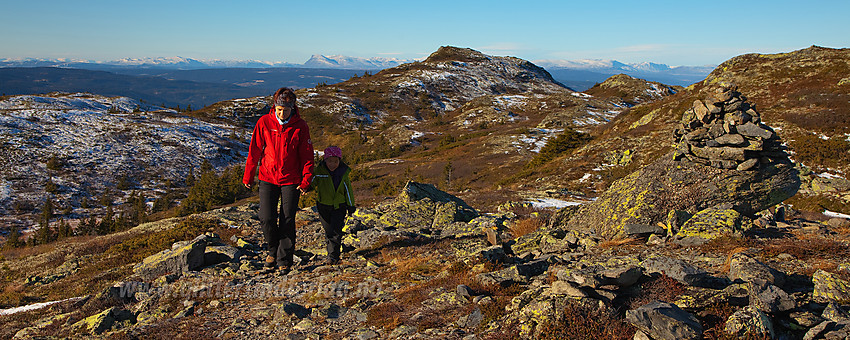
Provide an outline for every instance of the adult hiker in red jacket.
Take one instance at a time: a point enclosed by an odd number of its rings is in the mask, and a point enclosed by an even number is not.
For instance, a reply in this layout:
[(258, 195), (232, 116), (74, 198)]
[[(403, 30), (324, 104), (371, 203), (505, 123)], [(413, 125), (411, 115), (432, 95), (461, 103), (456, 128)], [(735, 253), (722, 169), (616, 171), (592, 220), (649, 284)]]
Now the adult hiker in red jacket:
[(281, 88), (275, 92), (273, 99), (273, 110), (259, 119), (253, 131), (243, 178), (244, 185), (249, 188), (253, 188), (255, 171), (258, 167), (260, 206), (259, 217), (269, 252), (265, 260), (266, 267), (279, 266), (282, 272), (287, 273), (293, 264), (294, 247), (296, 237), (295, 220), (300, 194), (309, 190), (313, 168), (313, 148), (307, 124), (299, 115), (295, 94), (290, 88)]

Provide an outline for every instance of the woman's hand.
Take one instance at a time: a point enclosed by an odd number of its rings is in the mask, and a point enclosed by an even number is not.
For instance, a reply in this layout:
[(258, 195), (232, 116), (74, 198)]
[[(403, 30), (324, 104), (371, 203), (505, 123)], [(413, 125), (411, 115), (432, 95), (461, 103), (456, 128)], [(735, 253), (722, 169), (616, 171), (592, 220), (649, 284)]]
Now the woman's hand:
[(244, 183), (244, 186), (249, 189), (252, 189), (253, 186), (252, 183)]

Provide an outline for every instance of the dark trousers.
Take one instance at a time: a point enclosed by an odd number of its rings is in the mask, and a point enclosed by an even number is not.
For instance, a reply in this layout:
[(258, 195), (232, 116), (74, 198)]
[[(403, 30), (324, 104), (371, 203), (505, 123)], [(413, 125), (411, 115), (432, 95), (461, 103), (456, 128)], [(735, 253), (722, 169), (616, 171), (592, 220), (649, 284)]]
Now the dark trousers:
[(343, 231), (342, 231), (345, 221), (347, 205), (341, 204), (337, 210), (331, 205), (317, 204), (317, 208), (321, 223), (325, 232), (328, 257), (332, 259), (340, 259), (341, 247), (343, 235)]
[[(300, 194), (297, 185), (288, 185), (280, 186), (263, 181), (259, 181), (259, 192), (260, 202), (259, 217), (265, 241), (268, 245), (269, 255), (275, 257), (278, 266), (292, 266), (296, 237), (295, 220)], [(281, 205), (278, 211), (278, 201)]]

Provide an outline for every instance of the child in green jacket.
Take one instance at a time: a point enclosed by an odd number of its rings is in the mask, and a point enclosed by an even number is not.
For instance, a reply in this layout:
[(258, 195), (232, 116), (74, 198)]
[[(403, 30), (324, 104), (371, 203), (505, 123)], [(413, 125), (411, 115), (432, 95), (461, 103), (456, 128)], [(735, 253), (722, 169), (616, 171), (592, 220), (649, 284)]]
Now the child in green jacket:
[(336, 265), (340, 258), (342, 238), (343, 234), (342, 229), (345, 222), (346, 213), (353, 214), (356, 209), (349, 176), (351, 169), (342, 160), (342, 153), (340, 147), (330, 146), (324, 150), (323, 161), (315, 168), (311, 186), (317, 190), (318, 196), (317, 208), (321, 222), (325, 232), (328, 257), (325, 264)]

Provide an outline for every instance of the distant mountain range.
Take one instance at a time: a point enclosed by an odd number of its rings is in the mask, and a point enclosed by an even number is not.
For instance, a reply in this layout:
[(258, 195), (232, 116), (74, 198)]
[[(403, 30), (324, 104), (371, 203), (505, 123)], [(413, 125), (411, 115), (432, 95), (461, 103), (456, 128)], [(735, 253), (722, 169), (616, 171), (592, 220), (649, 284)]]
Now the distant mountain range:
[[(213, 59), (203, 60), (181, 57), (127, 58), (110, 61), (98, 61), (60, 58), (61, 59), (30, 58), (16, 59), (0, 59), (0, 67), (54, 67), (125, 72), (126, 69), (159, 69), (184, 70), (235, 68), (305, 68), (367, 70), (379, 70), (417, 61), (413, 59), (381, 58), (381, 57), (366, 58), (337, 55), (328, 56), (316, 54), (302, 64), (253, 60), (223, 60)], [(649, 62), (627, 64), (614, 60), (592, 59), (580, 60), (537, 60), (532, 62), (548, 70), (555, 79), (577, 90), (583, 90), (616, 74), (627, 74), (633, 77), (675, 85), (687, 85), (703, 79), (713, 70), (716, 65), (691, 66), (672, 66)]]
[(132, 68), (157, 69), (190, 70), (216, 68), (319, 68), (369, 70), (378, 70), (416, 61), (414, 60), (402, 60), (394, 58), (363, 58), (338, 55), (327, 56), (323, 55), (314, 55), (308, 60), (302, 64), (253, 60), (240, 60), (196, 59), (181, 57), (127, 58), (110, 61), (98, 61), (60, 58), (56, 59), (36, 58), (0, 59), (0, 67), (50, 67), (77, 68), (95, 70), (106, 70)]
[[(366, 72), (375, 73), (381, 70), (418, 61), (392, 58), (364, 58), (336, 55), (314, 55), (303, 64), (249, 60), (201, 60), (183, 57), (127, 58), (110, 61), (32, 58), (18, 59), (0, 59), (0, 94), (12, 95), (45, 93), (54, 91), (71, 92), (90, 92), (110, 96), (128, 96), (163, 106), (200, 107), (222, 100), (267, 95), (282, 86), (297, 88), (310, 88), (322, 84), (335, 84)], [(555, 80), (576, 91), (583, 91), (615, 74), (627, 74), (633, 77), (673, 85), (685, 86), (704, 79), (712, 70), (712, 66), (671, 66), (647, 62), (627, 64), (612, 60), (540, 60), (533, 63), (546, 69)], [(88, 73), (84, 71), (103, 71), (111, 73)]]
[(673, 66), (648, 62), (628, 64), (613, 60), (585, 59), (583, 60), (538, 60), (533, 62), (537, 65), (543, 67), (549, 71), (555, 79), (578, 90), (589, 88), (595, 83), (601, 82), (613, 75), (620, 74), (626, 74), (633, 77), (673, 85), (686, 86), (703, 80), (717, 65), (689, 66)]

